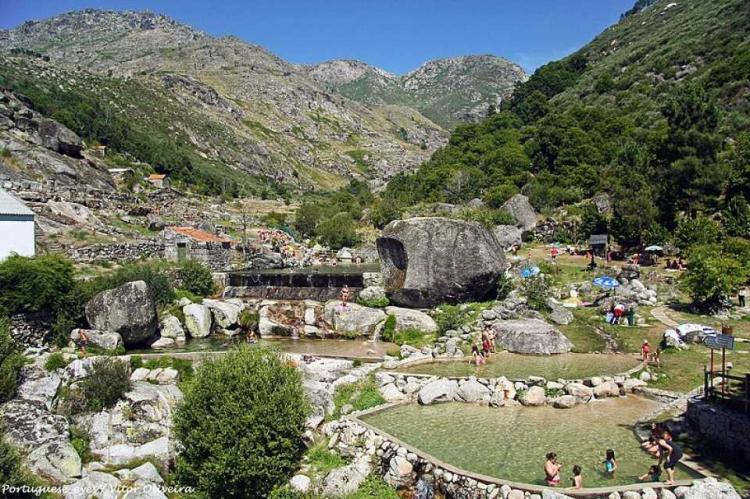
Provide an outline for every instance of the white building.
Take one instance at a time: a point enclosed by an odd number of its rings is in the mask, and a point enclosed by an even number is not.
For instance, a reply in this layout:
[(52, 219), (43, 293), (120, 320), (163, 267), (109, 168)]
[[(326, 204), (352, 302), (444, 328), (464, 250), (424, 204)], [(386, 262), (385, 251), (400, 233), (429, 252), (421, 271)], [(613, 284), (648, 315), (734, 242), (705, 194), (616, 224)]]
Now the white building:
[(24, 256), (34, 256), (35, 250), (34, 212), (12, 195), (0, 188), (0, 261), (14, 253)]

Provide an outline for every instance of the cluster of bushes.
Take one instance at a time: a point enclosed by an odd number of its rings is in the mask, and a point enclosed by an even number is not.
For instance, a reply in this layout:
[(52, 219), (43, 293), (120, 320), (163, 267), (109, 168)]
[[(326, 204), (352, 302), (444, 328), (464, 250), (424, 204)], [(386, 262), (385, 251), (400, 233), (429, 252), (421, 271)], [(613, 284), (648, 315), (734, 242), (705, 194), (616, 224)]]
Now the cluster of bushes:
[(175, 284), (178, 280), (192, 295), (207, 295), (213, 293), (213, 282), (210, 269), (198, 262), (186, 261), (174, 271), (172, 265), (162, 261), (135, 261), (124, 264), (109, 272), (90, 279), (77, 279), (72, 262), (67, 258), (56, 255), (46, 255), (31, 257), (13, 255), (0, 262), (0, 288), (3, 292), (0, 296), (0, 317), (23, 313), (48, 312), (54, 320), (53, 332), (59, 344), (66, 344), (71, 329), (86, 326), (84, 311), (85, 303), (99, 292), (117, 287), (128, 282), (141, 280), (146, 282), (159, 309), (167, 307), (176, 297)]
[(230, 352), (223, 358), (202, 363), (191, 382), (185, 385), (185, 396), (174, 417), (174, 433), (183, 450), (177, 458), (175, 476), (179, 484), (194, 487), (203, 497), (267, 497), (271, 490), (284, 484), (296, 469), (305, 449), (302, 436), (309, 407), (303, 391), (300, 372), (273, 350), (243, 347)]
[(131, 388), (130, 373), (129, 366), (117, 358), (110, 357), (97, 359), (83, 380), (76, 384), (74, 388), (65, 389), (62, 393), (63, 405), (65, 411), (71, 414), (78, 414), (90, 412), (97, 412), (114, 406)]
[(293, 226), (295, 231), (304, 237), (314, 238), (323, 244), (335, 250), (345, 246), (354, 246), (361, 240), (357, 230), (361, 227), (361, 221), (365, 213), (365, 208), (374, 202), (374, 197), (366, 183), (360, 181), (352, 180), (349, 185), (329, 194), (315, 194), (306, 196), (296, 214)]

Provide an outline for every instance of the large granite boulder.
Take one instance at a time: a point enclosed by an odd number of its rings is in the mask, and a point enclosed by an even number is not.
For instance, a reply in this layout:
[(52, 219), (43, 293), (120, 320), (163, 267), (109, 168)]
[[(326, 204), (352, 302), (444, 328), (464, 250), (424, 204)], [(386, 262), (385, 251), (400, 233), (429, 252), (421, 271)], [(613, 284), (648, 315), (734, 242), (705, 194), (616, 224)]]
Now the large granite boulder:
[(429, 217), (393, 221), (385, 227), (377, 243), (386, 290), (394, 304), (417, 308), (429, 308), (441, 303), (481, 299), (494, 287), (497, 278), (505, 269), (504, 252), (502, 247), (491, 233), (479, 223), (436, 217)]
[(79, 136), (63, 125), (58, 122), (51, 119), (41, 118), (38, 124), (38, 132), (44, 147), (65, 155), (77, 158), (81, 157), (80, 151), (81, 151), (83, 144)]
[(219, 300), (203, 299), (203, 304), (209, 308), (213, 316), (214, 323), (217, 327), (224, 328), (229, 328), (237, 324), (240, 312), (240, 308), (237, 304)]
[(77, 328), (72, 330), (70, 336), (71, 341), (76, 342), (80, 340), (83, 333), (86, 337), (89, 345), (95, 346), (104, 350), (114, 350), (123, 344), (122, 338), (119, 333), (87, 329), (81, 329)]
[(516, 226), (523, 230), (531, 230), (536, 224), (537, 215), (528, 198), (521, 194), (516, 194), (503, 204), (502, 209), (508, 212), (512, 216), (516, 223)]
[(209, 308), (202, 304), (192, 303), (183, 307), (183, 314), (185, 318), (185, 325), (191, 337), (198, 338), (203, 338), (209, 336), (211, 331), (211, 313)]
[(420, 404), (427, 405), (437, 401), (452, 401), (458, 389), (458, 384), (456, 380), (452, 380), (445, 378), (440, 378), (431, 382), (430, 382), (421, 388), (418, 394), (418, 400)]
[(67, 441), (53, 441), (42, 445), (34, 449), (26, 458), (25, 462), (29, 469), (39, 476), (55, 483), (69, 483), (81, 476), (82, 470), (82, 463), (78, 453), (72, 445)]
[(85, 315), (90, 325), (96, 330), (118, 333), (126, 346), (142, 344), (146, 342), (154, 336), (157, 330), (158, 322), (155, 304), (150, 290), (144, 281), (133, 281), (116, 288), (104, 291), (94, 296), (85, 306)]
[(522, 242), (522, 230), (516, 226), (510, 225), (498, 225), (493, 230), (493, 234), (502, 247), (506, 250), (516, 244), (520, 245)]
[(543, 320), (537, 319), (521, 319), (519, 320), (504, 320), (496, 321), (492, 326), (497, 334), (496, 341), (510, 352), (535, 355), (546, 355), (566, 353), (572, 349), (573, 345), (564, 334)]
[(348, 302), (345, 307), (342, 302), (337, 300), (333, 300), (326, 303), (324, 310), (324, 314), (327, 321), (335, 330), (337, 333), (348, 335), (372, 336), (377, 326), (386, 319), (386, 315), (384, 311), (380, 309), (366, 307)]
[(69, 433), (69, 424), (65, 416), (51, 414), (43, 403), (35, 400), (28, 400), (14, 399), (0, 407), (0, 423), (5, 431), (5, 438), (7, 442), (26, 451), (31, 451), (49, 442), (56, 442), (67, 441)]
[(174, 340), (178, 343), (184, 343), (186, 340), (186, 334), (179, 319), (171, 314), (167, 314), (160, 322), (160, 334), (162, 338), (169, 338)]
[(437, 332), (439, 328), (434, 320), (427, 314), (418, 310), (409, 309), (397, 307), (386, 307), (386, 314), (395, 316), (396, 322), (396, 331), (403, 331), (409, 329), (414, 329), (430, 333)]

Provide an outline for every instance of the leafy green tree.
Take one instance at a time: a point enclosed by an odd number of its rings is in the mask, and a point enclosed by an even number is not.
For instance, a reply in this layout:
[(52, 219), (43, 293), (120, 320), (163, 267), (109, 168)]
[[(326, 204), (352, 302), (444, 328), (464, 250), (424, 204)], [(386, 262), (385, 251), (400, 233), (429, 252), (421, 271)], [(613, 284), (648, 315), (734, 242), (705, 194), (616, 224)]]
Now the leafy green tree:
[(506, 201), (519, 192), (519, 188), (512, 184), (502, 184), (493, 187), (486, 191), (483, 197), (483, 199), (487, 205), (493, 208), (500, 208)]
[(328, 219), (321, 222), (315, 230), (321, 242), (333, 249), (339, 249), (346, 246), (355, 246), (359, 241), (359, 236), (357, 233), (357, 226), (349, 213), (345, 212), (341, 212)]
[(639, 248), (644, 246), (646, 234), (657, 222), (659, 212), (655, 204), (653, 192), (649, 183), (642, 177), (634, 173), (627, 177), (627, 182), (617, 184), (613, 193), (613, 214), (611, 222), (611, 231), (616, 240), (622, 245), (628, 248)]
[(748, 277), (746, 268), (731, 255), (724, 251), (721, 246), (714, 244), (694, 246), (689, 252), (689, 267), (682, 279), (682, 285), (690, 295), (695, 307), (708, 311), (714, 311), (722, 307), (739, 286), (745, 283)]
[(742, 237), (750, 237), (750, 205), (742, 195), (738, 194), (731, 199), (723, 213), (723, 225), (728, 235)]
[(678, 223), (675, 233), (676, 244), (680, 249), (687, 250), (694, 246), (705, 245), (716, 243), (719, 239), (721, 234), (719, 225), (712, 220), (704, 216), (699, 216), (694, 218), (683, 217)]
[(229, 352), (225, 357), (203, 363), (186, 389), (183, 402), (178, 407), (174, 419), (175, 436), (183, 447), (176, 464), (176, 480), (182, 485), (195, 487), (202, 497), (245, 498), (266, 498), (271, 490), (283, 484), (296, 469), (305, 449), (302, 437), (309, 406), (304, 395), (300, 372), (277, 353), (268, 349), (243, 347)]
[(199, 296), (208, 296), (212, 294), (214, 289), (214, 284), (212, 272), (205, 264), (195, 260), (187, 260), (180, 265), (179, 276), (183, 288)]

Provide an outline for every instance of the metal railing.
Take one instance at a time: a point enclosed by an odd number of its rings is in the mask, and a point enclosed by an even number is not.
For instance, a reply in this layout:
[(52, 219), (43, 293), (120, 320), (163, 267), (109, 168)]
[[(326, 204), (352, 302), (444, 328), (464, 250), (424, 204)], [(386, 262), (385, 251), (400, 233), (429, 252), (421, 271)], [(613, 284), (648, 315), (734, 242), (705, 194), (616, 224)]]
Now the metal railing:
[(704, 367), (704, 399), (714, 402), (719, 403), (735, 410), (750, 414), (750, 372), (744, 375), (732, 375), (728, 372), (720, 371), (712, 371)]

